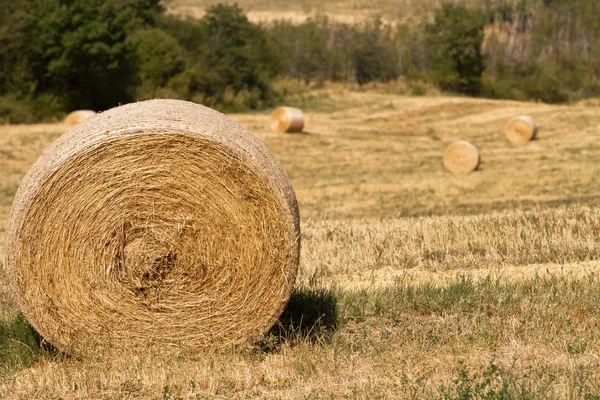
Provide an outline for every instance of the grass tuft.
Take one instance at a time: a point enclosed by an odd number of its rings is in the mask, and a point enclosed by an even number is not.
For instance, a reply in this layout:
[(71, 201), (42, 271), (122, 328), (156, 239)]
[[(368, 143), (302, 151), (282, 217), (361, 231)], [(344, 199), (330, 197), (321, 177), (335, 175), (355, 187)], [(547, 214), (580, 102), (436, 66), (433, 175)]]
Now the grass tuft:
[(31, 366), (42, 357), (50, 356), (55, 353), (55, 350), (41, 338), (39, 334), (35, 331), (20, 312), (15, 312), (5, 317), (0, 318), (0, 374), (7, 374)]

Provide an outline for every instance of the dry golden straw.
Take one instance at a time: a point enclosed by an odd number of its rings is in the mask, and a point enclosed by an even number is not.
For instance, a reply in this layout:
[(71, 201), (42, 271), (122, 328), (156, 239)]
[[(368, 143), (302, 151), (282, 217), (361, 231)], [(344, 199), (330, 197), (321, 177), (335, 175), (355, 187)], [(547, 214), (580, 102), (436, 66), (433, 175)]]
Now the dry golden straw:
[(528, 142), (534, 139), (537, 133), (537, 127), (535, 121), (531, 117), (527, 116), (520, 116), (512, 119), (506, 124), (505, 129), (505, 134), (507, 138), (512, 144), (517, 145), (523, 144)]
[(273, 111), (272, 116), (271, 128), (274, 132), (281, 133), (293, 133), (302, 132), (304, 125), (304, 115), (300, 109), (291, 107), (278, 107)]
[(471, 172), (477, 169), (480, 163), (480, 155), (478, 149), (470, 143), (466, 141), (458, 141), (451, 144), (446, 150), (443, 157), (444, 167), (451, 172), (460, 173), (464, 173)]
[(64, 122), (68, 125), (70, 126), (74, 126), (79, 124), (83, 122), (93, 116), (96, 115), (96, 112), (91, 110), (76, 110), (78, 111), (74, 111), (67, 115)]
[(65, 352), (91, 354), (142, 348), (195, 350), (239, 344), (272, 326), (283, 310), (294, 287), (298, 263), (300, 231), (297, 202), (289, 181), (270, 151), (243, 127), (216, 111), (192, 103), (173, 100), (154, 100), (118, 107), (76, 126), (52, 145), (28, 172), (16, 195), (7, 231), (7, 263), (19, 305), (29, 321), (47, 340)]

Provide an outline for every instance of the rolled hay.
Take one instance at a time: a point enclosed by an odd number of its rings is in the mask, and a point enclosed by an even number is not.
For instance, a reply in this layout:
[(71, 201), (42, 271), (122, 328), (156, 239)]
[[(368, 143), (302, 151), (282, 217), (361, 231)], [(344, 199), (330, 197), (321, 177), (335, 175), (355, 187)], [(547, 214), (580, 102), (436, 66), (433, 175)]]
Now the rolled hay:
[(274, 132), (281, 133), (295, 133), (302, 132), (304, 125), (304, 115), (300, 109), (291, 107), (278, 107), (273, 111), (272, 116), (271, 128)]
[(195, 351), (241, 344), (270, 328), (280, 315), (293, 291), (299, 258), (300, 238), (299, 216), (295, 194), (284, 172), (269, 150), (242, 126), (214, 110), (192, 103), (174, 100), (154, 100), (117, 107), (72, 128), (45, 151), (23, 180), (15, 198), (7, 230), (6, 260), (18, 304), (28, 320), (48, 342), (65, 352), (90, 355), (146, 348)]
[(534, 139), (537, 133), (538, 128), (535, 122), (531, 117), (527, 116), (521, 116), (510, 119), (505, 127), (505, 134), (507, 138), (512, 144), (517, 145), (523, 144), (528, 142)]
[(91, 110), (76, 110), (67, 115), (64, 121), (64, 123), (70, 126), (74, 126), (79, 124), (85, 121), (96, 114), (96, 112)]
[(470, 143), (466, 141), (457, 141), (448, 146), (443, 157), (444, 167), (451, 172), (458, 173), (466, 173), (471, 172), (477, 169), (480, 163), (480, 155), (478, 149)]

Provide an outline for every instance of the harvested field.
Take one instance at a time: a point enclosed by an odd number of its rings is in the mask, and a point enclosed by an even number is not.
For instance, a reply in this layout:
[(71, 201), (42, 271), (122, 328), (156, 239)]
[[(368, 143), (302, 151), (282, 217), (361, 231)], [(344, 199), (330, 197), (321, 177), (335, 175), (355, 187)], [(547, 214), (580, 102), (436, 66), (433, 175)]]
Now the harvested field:
[[(277, 20), (286, 20), (298, 24), (318, 15), (325, 16), (331, 21), (338, 23), (351, 24), (362, 23), (379, 15), (385, 23), (399, 22), (404, 23), (418, 22), (422, 16), (428, 13), (436, 6), (445, 0), (432, 0), (419, 1), (411, 0), (359, 0), (329, 1), (305, 0), (293, 2), (282, 0), (242, 0), (237, 2), (246, 12), (249, 19), (257, 23), (270, 23)], [(176, 15), (197, 18), (204, 16), (206, 8), (220, 2), (212, 0), (173, 0), (167, 4), (168, 12)], [(481, 4), (474, 0), (460, 0), (466, 4)]]
[[(254, 347), (164, 358), (157, 354), (131, 354), (95, 361), (67, 358), (44, 347), (13, 304), (2, 265), (0, 272), (0, 398), (98, 398), (109, 399), (152, 398), (449, 398), (591, 398), (600, 394), (600, 324), (597, 311), (600, 300), (600, 211), (599, 160), (600, 109), (591, 102), (568, 106), (448, 97), (402, 97), (377, 93), (349, 92), (335, 86), (291, 99), (288, 104), (302, 109), (309, 123), (303, 134), (281, 135), (270, 131), (270, 112), (232, 115), (271, 148), (290, 178), (299, 200), (302, 225), (302, 247), (297, 289), (277, 327)], [(11, 203), (22, 177), (43, 150), (66, 130), (65, 125), (0, 126), (0, 260), (4, 260), (5, 229)], [(483, 159), (479, 170), (467, 175), (453, 175), (444, 169), (441, 156), (449, 143), (463, 139), (479, 147)], [(504, 137), (504, 126), (510, 117), (526, 114), (541, 122), (536, 140), (514, 148)]]
[[(598, 141), (600, 110), (593, 105), (561, 106), (517, 102), (445, 97), (426, 97), (416, 98), (328, 89), (313, 95), (299, 97), (294, 105), (302, 108), (308, 121), (304, 135), (281, 136), (269, 131), (269, 114), (232, 115), (234, 119), (245, 125), (271, 148), (290, 176), (300, 203), (301, 217), (305, 219), (340, 218), (345, 219), (408, 216), (473, 214), (505, 209), (600, 203), (599, 171), (600, 141)], [(443, 168), (442, 155), (448, 144), (458, 140), (467, 140), (480, 150), (482, 162), (478, 171), (467, 176), (451, 175)], [(537, 139), (521, 147), (514, 148), (504, 137), (504, 126), (511, 117), (523, 114), (529, 114), (540, 123)]]

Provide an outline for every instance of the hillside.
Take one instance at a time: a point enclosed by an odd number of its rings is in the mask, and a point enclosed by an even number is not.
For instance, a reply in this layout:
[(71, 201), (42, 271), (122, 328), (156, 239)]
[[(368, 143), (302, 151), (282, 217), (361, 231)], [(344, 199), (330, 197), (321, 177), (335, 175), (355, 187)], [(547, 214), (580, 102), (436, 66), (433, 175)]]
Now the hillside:
[[(598, 204), (600, 193), (597, 186), (600, 167), (596, 161), (600, 150), (600, 143), (597, 139), (599, 111), (593, 100), (574, 106), (555, 106), (542, 104), (449, 97), (402, 97), (384, 94), (348, 92), (336, 87), (296, 98), (295, 104), (308, 110), (306, 134), (289, 136), (276, 135), (267, 131), (269, 116), (265, 114), (241, 115), (232, 116), (258, 135), (272, 149), (290, 176), (298, 194), (303, 218), (370, 218), (454, 214), (468, 214), (519, 207), (554, 206), (566, 204)], [(450, 175), (443, 169), (441, 156), (446, 146), (456, 140), (468, 140), (480, 148), (483, 162), (479, 171), (469, 176)], [(531, 115), (540, 125), (539, 139), (523, 147), (513, 147), (504, 139), (503, 128), (510, 117), (523, 114)]]
[[(296, 135), (280, 135), (269, 132), (269, 112), (231, 115), (268, 145), (282, 163), (296, 190), (303, 219), (341, 218), (346, 219), (410, 216), (471, 214), (505, 209), (576, 204), (597, 205), (600, 200), (599, 171), (600, 144), (598, 140), (600, 111), (594, 99), (571, 106), (453, 97), (408, 97), (372, 92), (349, 92), (339, 85), (292, 97), (289, 102), (306, 110), (306, 132)], [(6, 171), (1, 183), (0, 224), (5, 225), (12, 196), (25, 172), (44, 148), (66, 130), (64, 125), (5, 125), (0, 136), (2, 171)], [(480, 170), (470, 175), (450, 175), (443, 169), (441, 156), (447, 145), (456, 140), (468, 140), (480, 149), (482, 157)], [(504, 139), (503, 128), (510, 117), (530, 114), (541, 128), (536, 140), (522, 147), (513, 147)]]

